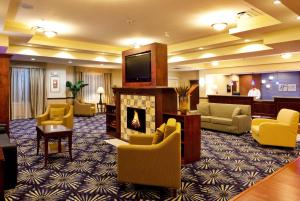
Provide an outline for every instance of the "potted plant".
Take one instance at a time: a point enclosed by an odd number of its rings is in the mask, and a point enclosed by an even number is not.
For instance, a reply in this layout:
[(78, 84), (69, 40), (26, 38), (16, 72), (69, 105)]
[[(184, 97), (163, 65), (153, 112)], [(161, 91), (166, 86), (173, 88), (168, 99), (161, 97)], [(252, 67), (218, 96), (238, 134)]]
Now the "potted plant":
[(199, 85), (195, 84), (191, 86), (180, 85), (179, 87), (175, 88), (175, 90), (179, 98), (179, 109), (182, 114), (186, 114), (188, 110), (189, 106), (189, 97), (193, 91), (197, 88), (197, 86)]
[(72, 92), (73, 98), (74, 99), (75, 99), (79, 91), (84, 87), (88, 85), (89, 84), (85, 84), (84, 81), (80, 80), (73, 84), (71, 81), (67, 81), (66, 83), (66, 87), (70, 89), (69, 90)]

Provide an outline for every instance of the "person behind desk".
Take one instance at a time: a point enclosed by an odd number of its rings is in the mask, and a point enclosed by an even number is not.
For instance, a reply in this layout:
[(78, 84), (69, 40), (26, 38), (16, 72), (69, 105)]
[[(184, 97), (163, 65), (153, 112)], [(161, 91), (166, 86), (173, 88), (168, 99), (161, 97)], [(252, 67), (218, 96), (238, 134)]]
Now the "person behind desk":
[(258, 89), (253, 86), (252, 89), (249, 90), (248, 95), (249, 96), (256, 98), (254, 99), (256, 100), (261, 98), (261, 93), (259, 89)]

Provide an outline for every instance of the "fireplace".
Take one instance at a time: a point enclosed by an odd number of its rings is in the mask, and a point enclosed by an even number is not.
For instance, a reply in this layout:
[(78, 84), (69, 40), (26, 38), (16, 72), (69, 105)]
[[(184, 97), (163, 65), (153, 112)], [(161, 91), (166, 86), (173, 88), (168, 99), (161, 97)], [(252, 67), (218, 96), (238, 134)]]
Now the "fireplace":
[(146, 113), (145, 109), (135, 108), (131, 107), (127, 107), (127, 128), (143, 133), (146, 133)]

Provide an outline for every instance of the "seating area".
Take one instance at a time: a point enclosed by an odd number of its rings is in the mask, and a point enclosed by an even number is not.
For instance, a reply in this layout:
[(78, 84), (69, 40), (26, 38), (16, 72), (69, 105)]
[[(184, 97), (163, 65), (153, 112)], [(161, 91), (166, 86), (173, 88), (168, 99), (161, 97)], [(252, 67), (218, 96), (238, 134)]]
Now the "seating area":
[(201, 103), (197, 105), (197, 109), (201, 116), (201, 127), (203, 128), (232, 133), (235, 134), (242, 134), (250, 131), (251, 125), (251, 107), (248, 105), (223, 104), (218, 103)]
[(176, 0), (86, 1), (82, 0), (70, 1), (46, 0), (41, 1), (21, 0), (1, 0), (0, 8), (0, 201), (37, 200), (66, 201), (135, 200), (170, 200), (197, 201), (257, 200), (300, 200), (300, 194), (297, 189), (298, 165), (300, 157), (300, 2), (293, 0), (233, 0), (229, 1), (219, 0), (184, 1)]

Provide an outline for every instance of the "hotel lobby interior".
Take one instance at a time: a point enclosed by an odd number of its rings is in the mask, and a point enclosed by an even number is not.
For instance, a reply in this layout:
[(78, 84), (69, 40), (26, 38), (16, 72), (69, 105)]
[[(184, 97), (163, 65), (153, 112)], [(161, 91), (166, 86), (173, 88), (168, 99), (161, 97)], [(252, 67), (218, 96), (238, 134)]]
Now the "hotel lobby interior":
[(296, 0), (96, 0), (0, 0), (0, 201), (31, 200), (58, 200), (81, 201), (116, 200), (182, 200), (186, 201), (205, 200), (211, 201), (240, 200), (300, 200), (299, 182), (300, 178), (300, 126), (299, 122), (300, 102), (300, 1)]

